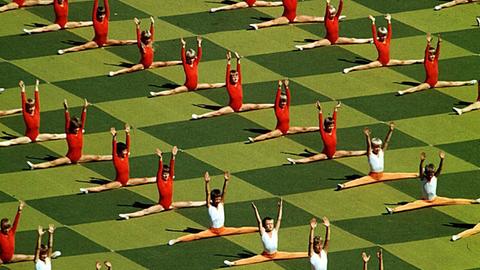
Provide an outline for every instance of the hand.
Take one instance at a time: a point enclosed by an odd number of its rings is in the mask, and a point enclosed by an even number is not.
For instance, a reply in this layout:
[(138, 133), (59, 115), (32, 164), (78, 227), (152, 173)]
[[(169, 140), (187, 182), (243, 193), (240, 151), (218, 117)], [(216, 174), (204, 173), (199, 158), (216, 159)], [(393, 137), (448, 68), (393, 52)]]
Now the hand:
[(25, 205), (26, 204), (22, 201), (19, 201), (18, 211), (22, 211)]
[(201, 36), (197, 36), (197, 42), (198, 46), (201, 46), (202, 41), (202, 37)]
[(172, 149), (172, 155), (175, 156), (177, 155), (178, 151), (178, 147), (176, 146), (175, 145)]
[(44, 231), (42, 226), (40, 224), (37, 229), (38, 235), (40, 236), (44, 235), (45, 232)]
[(128, 133), (129, 133), (131, 128), (129, 124), (127, 123), (125, 123), (125, 132)]
[(318, 112), (322, 112), (321, 104), (320, 101), (317, 101), (316, 104), (316, 108), (320, 111)]
[(110, 268), (108, 269), (112, 268), (112, 266), (111, 262), (107, 261), (104, 262), (104, 263), (106, 267)]
[(330, 5), (331, 0), (330, 2), (330, 0), (326, 0), (328, 6), (329, 5)]
[(234, 52), (235, 56), (237, 60), (240, 60), (241, 56), (236, 52)]
[(426, 38), (428, 43), (430, 43), (432, 39), (430, 32), (429, 34), (428, 32)]
[(25, 90), (25, 85), (23, 81), (21, 79), (19, 82), (19, 86), (21, 89), (23, 93)]
[(86, 98), (84, 98), (84, 108), (88, 107), (88, 106), (92, 104), (88, 102)]
[(68, 104), (66, 99), (64, 99), (63, 106), (64, 104), (64, 109), (67, 110), (68, 110)]
[(371, 23), (375, 23), (375, 18), (371, 15), (368, 16), (368, 18), (373, 22)]
[(98, 260), (96, 263), (96, 270), (100, 270), (101, 268), (102, 267), (100, 262)]
[(281, 80), (279, 80), (278, 83), (278, 87), (282, 87), (283, 84)]
[(51, 234), (53, 234), (55, 230), (55, 228), (53, 224), (49, 224), (48, 232)]
[(383, 255), (383, 251), (384, 250), (380, 249), (379, 250), (376, 254), (378, 259), (382, 259)]
[(329, 227), (330, 225), (329, 219), (328, 218), (324, 216), (324, 217), (322, 218), (323, 224), (325, 227)]
[(257, 208), (254, 202), (251, 203), (253, 209), (256, 210), (257, 210)]
[(423, 161), (426, 159), (426, 155), (425, 152), (421, 152), (420, 156), (420, 160)]
[(311, 229), (315, 229), (317, 226), (317, 220), (314, 218), (313, 217), (310, 221), (310, 227)]
[(204, 178), (205, 182), (205, 183), (209, 183), (211, 179), (210, 180), (210, 176), (208, 172), (209, 171), (205, 172)]
[(185, 47), (186, 45), (186, 43), (184, 39), (182, 37), (180, 40), (182, 47)]
[(390, 22), (391, 20), (391, 14), (386, 14), (385, 17), (386, 20)]
[(224, 174), (224, 179), (225, 181), (229, 181), (230, 179), (230, 172), (229, 171), (225, 171)]
[(336, 105), (335, 106), (335, 110), (338, 110), (341, 106), (341, 101), (338, 101)]
[(153, 16), (150, 16), (150, 20), (151, 24), (154, 24), (155, 22)]
[(283, 207), (283, 198), (280, 198), (279, 202), (278, 203), (278, 207), (281, 208)]
[(445, 152), (441, 151), (439, 153), (439, 157), (442, 159), (446, 158), (445, 157)]
[(371, 132), (371, 130), (367, 127), (366, 126), (363, 130), (363, 132), (366, 136), (370, 136)]
[(157, 156), (160, 156), (158, 157), (162, 158), (162, 151), (158, 148), (156, 148), (156, 152)]
[(140, 23), (139, 19), (135, 17), (134, 19), (134, 23), (138, 26), (140, 25)]
[(36, 80), (35, 89), (38, 90), (38, 87), (40, 82), (37, 78)]
[(438, 41), (439, 43), (442, 42), (442, 39), (439, 32), (438, 37)]
[(227, 51), (226, 55), (227, 61), (229, 61), (230, 63), (231, 59), (231, 52), (229, 51)]
[(111, 127), (110, 132), (112, 135), (112, 136), (116, 136), (116, 129), (113, 127)]
[(395, 127), (395, 126), (394, 122), (390, 122), (389, 125), (390, 130), (393, 131)]
[(365, 252), (362, 252), (362, 258), (365, 263), (367, 263), (369, 261), (370, 257), (370, 255), (367, 256)]
[(284, 79), (284, 81), (283, 81), (285, 86), (288, 87), (289, 85), (289, 80), (288, 79)]

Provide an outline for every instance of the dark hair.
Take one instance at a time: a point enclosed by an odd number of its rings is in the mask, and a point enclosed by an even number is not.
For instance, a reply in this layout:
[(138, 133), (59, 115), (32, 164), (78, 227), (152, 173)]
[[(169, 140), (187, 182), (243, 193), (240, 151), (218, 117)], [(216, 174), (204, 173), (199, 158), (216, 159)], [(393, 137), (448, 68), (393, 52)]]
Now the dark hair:
[(96, 11), (96, 14), (97, 18), (101, 16), (101, 15), (105, 15), (106, 11), (105, 7), (101, 6), (99, 6)]
[(213, 189), (210, 194), (212, 200), (217, 197), (220, 197), (222, 194), (220, 190), (218, 189)]
[[(8, 218), (4, 218), (0, 220), (0, 223), (1, 229), (8, 224), (9, 224), (9, 220)], [(9, 227), (8, 225), (7, 228)]]
[(426, 164), (424, 171), (425, 175), (426, 174), (430, 172), (431, 172), (435, 173), (435, 165), (431, 163), (427, 165)]
[(82, 124), (81, 120), (77, 117), (74, 117), (70, 119), (70, 124), (68, 132), (71, 133), (75, 133), (75, 129), (80, 128)]
[(334, 121), (332, 117), (327, 117), (326, 119), (325, 117), (324, 124), (325, 127), (330, 125), (335, 123), (334, 122)]
[(315, 236), (313, 240), (313, 242), (314, 244), (319, 243), (321, 243), (321, 237), (319, 236)]
[(46, 245), (42, 244), (41, 244), (39, 248), (39, 254), (42, 255), (47, 254), (48, 252), (48, 247)]
[(163, 173), (168, 172), (170, 172), (170, 167), (167, 165), (163, 165), (162, 170)]
[(262, 221), (262, 226), (265, 227), (266, 225), (266, 221), (271, 220), (272, 220), (274, 219), (268, 216), (267, 216), (263, 218)]
[(127, 145), (126, 144), (122, 142), (119, 142), (115, 145), (117, 146), (117, 150), (116, 152), (118, 156), (121, 156), (123, 152), (123, 151), (127, 149)]
[(26, 106), (28, 110), (29, 109), (35, 106), (35, 101), (33, 99), (29, 98), (28, 98), (26, 102)]
[(141, 34), (141, 42), (145, 44), (149, 41), (151, 37), (151, 33), (148, 31), (142, 31)]

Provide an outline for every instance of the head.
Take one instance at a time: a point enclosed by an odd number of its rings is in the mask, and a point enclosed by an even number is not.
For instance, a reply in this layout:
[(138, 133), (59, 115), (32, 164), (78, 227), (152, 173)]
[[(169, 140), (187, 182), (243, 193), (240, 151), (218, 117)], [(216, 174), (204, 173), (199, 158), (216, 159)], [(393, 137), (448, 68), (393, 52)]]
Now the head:
[(31, 114), (32, 113), (34, 112), (35, 108), (35, 101), (33, 99), (29, 98), (28, 100), (27, 98), (26, 104), (26, 108), (27, 112)]
[(80, 129), (82, 125), (82, 124), (81, 120), (77, 117), (74, 117), (70, 120), (70, 124), (68, 132), (72, 134), (78, 134), (78, 132), (81, 132)]
[(216, 207), (221, 203), (222, 195), (221, 191), (219, 189), (215, 189), (210, 192), (211, 202), (211, 204)]
[(428, 57), (429, 60), (432, 61), (435, 59), (435, 55), (436, 49), (432, 47), (430, 47)]
[(280, 108), (284, 108), (287, 104), (287, 96), (285, 94), (281, 94), (280, 98), (280, 102), (279, 104)]
[(64, 0), (57, 0), (57, 3), (61, 5), (62, 3), (63, 5)]
[(239, 75), (238, 71), (234, 70), (231, 70), (230, 73), (230, 83), (234, 84), (238, 83), (239, 79)]
[(436, 171), (435, 165), (430, 163), (431, 164), (426, 165), (424, 169), (424, 176), (429, 180), (435, 175)]
[(142, 31), (141, 34), (141, 41), (143, 44), (147, 44), (150, 43), (151, 39), (151, 35), (152, 36), (150, 31), (148, 30), (146, 31)]
[(319, 236), (315, 236), (313, 240), (313, 246), (314, 252), (318, 254), (319, 253), (320, 253), (323, 248), (323, 242), (321, 237)]
[(11, 224), (9, 219), (8, 218), (5, 218), (1, 219), (0, 223), (0, 227), (1, 233), (6, 234), (8, 233), (11, 228), (12, 225)]
[(106, 15), (106, 12), (105, 7), (98, 7), (96, 13), (96, 17), (98, 21), (103, 21)]
[(127, 146), (126, 144), (122, 142), (118, 142), (116, 146), (117, 146), (116, 152), (118, 157), (124, 158), (128, 155), (128, 151)]
[(378, 154), (382, 147), (382, 140), (378, 138), (377, 139), (376, 137), (371, 139), (372, 151), (374, 154)]
[(262, 223), (262, 225), (266, 232), (271, 232), (274, 228), (275, 227), (274, 220), (273, 218), (266, 216), (268, 217), (263, 218)]
[(330, 17), (328, 18), (333, 19), (335, 16), (337, 11), (335, 7), (332, 5), (330, 5), (329, 8)]
[(169, 178), (170, 174), (170, 167), (167, 165), (163, 165), (162, 172), (162, 178), (163, 180), (167, 180)]
[(40, 260), (45, 261), (48, 256), (48, 247), (46, 245), (42, 244), (41, 245), (39, 249), (39, 256)]
[(378, 37), (380, 41), (386, 40), (385, 39), (387, 35), (388, 31), (386, 27), (379, 27), (378, 30)]
[(334, 121), (332, 117), (327, 117), (324, 121), (324, 131), (327, 132), (331, 132), (333, 130), (334, 126)]
[(186, 54), (186, 60), (188, 64), (192, 64), (193, 62), (196, 58), (196, 51), (193, 49), (188, 49), (190, 50), (186, 51), (185, 56)]

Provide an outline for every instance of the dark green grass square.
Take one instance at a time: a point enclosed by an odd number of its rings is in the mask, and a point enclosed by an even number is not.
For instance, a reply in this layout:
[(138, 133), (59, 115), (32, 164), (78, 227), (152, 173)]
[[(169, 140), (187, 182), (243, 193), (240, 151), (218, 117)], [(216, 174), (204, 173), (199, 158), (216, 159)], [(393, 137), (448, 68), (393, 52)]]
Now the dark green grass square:
[(68, 31), (57, 31), (55, 32), (50, 32), (37, 35), (20, 35), (0, 37), (0, 57), (9, 60), (31, 58), (51, 55), (55, 55), (59, 49), (64, 49), (62, 48), (73, 46), (72, 43), (78, 42), (83, 43), (87, 40)]
[[(26, 161), (29, 160), (35, 163), (40, 161), (43, 162), (46, 156), (57, 156), (59, 155), (46, 148), (37, 143), (33, 144), (18, 145), (9, 147), (1, 147), (0, 150), (0, 168), (0, 173), (14, 172), (17, 171), (26, 170), (27, 166)], [(8, 180), (6, 177), (2, 176), (1, 179)]]
[(437, 147), (462, 159), (475, 165), (480, 166), (480, 143), (477, 139), (472, 141), (467, 141), (448, 144), (438, 145)]
[(393, 0), (378, 1), (376, 0), (353, 0), (356, 2), (376, 11), (383, 14), (390, 13), (394, 13), (424, 9), (434, 9), (432, 8), (440, 2), (433, 0), (417, 0), (413, 1)]
[(346, 175), (360, 175), (360, 173), (342, 164), (332, 160), (327, 160), (304, 165), (296, 165), (292, 166), (286, 165), (275, 167), (265, 168), (235, 173), (236, 176), (264, 190), (276, 195), (283, 195), (307, 192), (324, 189), (331, 189), (335, 188), (337, 184), (343, 182)]
[[(125, 4), (121, 1), (109, 1), (110, 10), (111, 12), (110, 21), (133, 20), (134, 17), (140, 18), (149, 18), (149, 15), (137, 9), (130, 5)], [(93, 1), (79, 1), (75, 2), (69, 3), (69, 21), (91, 21), (92, 17)], [(30, 12), (38, 16), (54, 22), (55, 18), (53, 6), (48, 6), (40, 8), (29, 9), (29, 13)], [(99, 6), (103, 6), (103, 1), (99, 0)]]
[[(225, 207), (225, 227), (257, 226), (254, 212), (251, 205), (251, 201), (238, 202), (234, 203), (228, 203), (228, 197)], [(284, 201), (283, 206), (283, 216), (281, 226), (283, 228), (293, 227), (303, 225), (305, 224), (305, 220), (311, 219), (312, 215), (304, 210)], [(190, 219), (202, 225), (206, 228), (210, 227), (211, 222), (206, 207), (204, 208), (194, 208), (182, 209), (177, 212)], [(262, 218), (268, 216), (277, 219), (278, 205), (279, 198), (268, 198), (254, 201)], [(178, 230), (183, 228), (174, 228)]]
[(28, 201), (28, 204), (61, 223), (67, 225), (74, 225), (100, 221), (113, 220), (117, 219), (119, 213), (138, 211), (138, 208), (132, 206), (135, 202), (148, 203), (154, 202), (134, 192), (124, 189), (111, 190), (113, 191), (83, 195), (76, 194), (32, 200)]
[(295, 77), (320, 74), (340, 72), (352, 64), (344, 59), (354, 59), (360, 56), (338, 46), (330, 46), (326, 47), (318, 48), (302, 51), (296, 51), (280, 52), (269, 54), (258, 55), (249, 57), (249, 59), (285, 77)]
[[(53, 84), (67, 91), (80, 97), (85, 97), (90, 101), (96, 103), (107, 101), (117, 100), (140, 97), (146, 97), (148, 94), (148, 84), (157, 86), (168, 85), (172, 84), (172, 82), (160, 76), (148, 71), (137, 72), (113, 77), (107, 77), (107, 74), (96, 77), (70, 80), (66, 81), (56, 82)], [(116, 63), (107, 63), (105, 64), (116, 65)]]
[[(197, 178), (205, 173), (205, 171), (209, 171), (212, 175), (221, 174), (222, 171), (193, 157), (187, 153), (181, 152), (177, 155), (175, 166), (175, 181)], [(129, 158), (130, 166), (130, 175), (132, 178), (137, 177), (155, 177), (158, 169), (158, 157), (155, 155), (147, 155), (149, 156), (131, 157)], [(86, 163), (84, 166), (104, 176), (108, 179), (114, 179), (115, 175), (115, 171), (112, 162), (95, 162), (93, 163)], [(166, 165), (169, 165), (170, 159), (170, 153), (164, 153), (164, 161)]]
[[(274, 103), (278, 85), (278, 81), (270, 81), (266, 82), (261, 82), (246, 84), (242, 84), (243, 92), (243, 99), (244, 103)], [(322, 95), (304, 86), (299, 84), (292, 80), (290, 80), (291, 98), (291, 105), (298, 105), (311, 104), (318, 100), (322, 102), (329, 101), (331, 100), (327, 97)], [(219, 104), (228, 104), (229, 100), (228, 93), (225, 88), (220, 88), (218, 89), (213, 89), (210, 91), (198, 91), (199, 94), (208, 98)]]
[[(9, 88), (17, 86), (20, 80), (23, 80), (26, 85), (34, 85), (36, 77), (24, 70), (10, 63), (6, 62), (0, 62), (0, 73), (4, 78), (1, 83), (1, 87), (5, 88)], [(5, 51), (10, 50), (7, 46), (1, 46), (0, 54)], [(18, 102), (17, 106), (20, 107), (20, 93), (19, 95)], [(2, 101), (2, 110), (5, 107)], [(2, 121), (3, 123), (3, 118)]]
[[(66, 227), (60, 227), (55, 230), (54, 237), (54, 250), (58, 250), (62, 252), (62, 256), (71, 256), (104, 252), (108, 252), (109, 250), (94, 242), (80, 234)], [(16, 234), (16, 253), (27, 254), (33, 254), (35, 247), (38, 233), (35, 231), (24, 231)], [(43, 243), (47, 245), (48, 236), (47, 232), (43, 237)], [(44, 227), (48, 226), (44, 223)]]
[(477, 28), (473, 28), (469, 29), (462, 30), (442, 33), (442, 38), (447, 41), (472, 52), (476, 54), (480, 54), (480, 47), (477, 42), (471, 42), (476, 40), (476, 41), (480, 40), (480, 32)]
[[(9, 202), (13, 202), (18, 200), (15, 199), (9, 195), (1, 191), (0, 192), (0, 203)], [(8, 179), (3, 179), (4, 181), (8, 181)]]
[(193, 33), (197, 35), (201, 35), (218, 32), (248, 29), (250, 24), (272, 19), (270, 16), (255, 9), (248, 8), (246, 9), (235, 10), (235, 12), (219, 12), (213, 14), (206, 11), (198, 13), (161, 17), (161, 19)]
[[(181, 45), (179, 39), (173, 39), (175, 40), (157, 41), (153, 44), (155, 51), (154, 61), (164, 61), (181, 60)], [(213, 60), (225, 59), (226, 49), (216, 44), (205, 38), (202, 40), (202, 57), (201, 62)], [(140, 58), (138, 47), (134, 46), (116, 46), (107, 48), (107, 50), (116, 54), (132, 63), (138, 63)], [(193, 48), (197, 52), (196, 43), (196, 37), (187, 37), (189, 38), (184, 38), (187, 43), (187, 48)]]
[(389, 244), (407, 242), (447, 236), (458, 233), (458, 229), (450, 226), (444, 226), (444, 224), (455, 223), (462, 223), (454, 218), (432, 208), (423, 209), (390, 215), (381, 215), (369, 217), (337, 221), (335, 225), (357, 236), (377, 244)]
[(204, 239), (187, 243), (179, 243), (174, 246), (162, 245), (136, 249), (117, 251), (122, 255), (139, 264), (149, 269), (157, 269), (161, 266), (162, 269), (203, 269), (207, 270), (219, 268), (223, 265), (223, 260), (227, 259), (232, 260), (236, 259), (233, 254), (236, 251), (246, 253), (245, 258), (254, 254), (235, 244), (224, 238), (216, 237), (217, 238)]
[[(192, 121), (188, 121), (169, 123), (141, 128), (141, 130), (172, 145), (176, 145), (183, 149), (187, 149), (215, 145), (244, 141), (250, 134), (249, 129), (265, 129), (253, 122), (237, 114), (228, 115)], [(235, 126), (235, 131), (228, 127)]]
[[(480, 197), (477, 189), (472, 187), (478, 187), (478, 180), (480, 177), (480, 171), (468, 171), (466, 172), (443, 174), (438, 177), (437, 194), (439, 196), (453, 198), (457, 198), (476, 199)], [(421, 190), (421, 183), (418, 179), (414, 181), (396, 181), (388, 182), (389, 185), (415, 198), (421, 198), (422, 195)], [(448, 159), (445, 165), (448, 166)]]
[[(361, 18), (350, 20), (346, 20), (341, 22), (340, 29), (340, 36), (344, 37), (361, 38), (368, 38), (372, 37), (371, 25), (371, 21), (365, 15), (365, 18)], [(423, 35), (423, 32), (411, 26), (394, 19), (392, 19), (392, 32), (393, 34), (392, 39), (399, 38), (415, 36), (419, 35)], [(305, 24), (297, 26), (300, 28), (321, 37), (324, 37), (326, 33), (325, 28), (323, 24)], [(384, 17), (377, 16), (377, 27), (382, 26), (387, 26), (386, 20), (381, 19)]]
[[(123, 122), (115, 118), (96, 107), (90, 106), (88, 108), (85, 129), (87, 134), (109, 131), (111, 126), (121, 126)], [(46, 133), (65, 133), (65, 123), (64, 110), (56, 110), (54, 111), (41, 112), (41, 132)], [(17, 115), (15, 116), (2, 119), (2, 123), (8, 127), (22, 134), (24, 130), (24, 123), (21, 115)], [(74, 108), (69, 108), (71, 118), (75, 116), (80, 117), (81, 115), (81, 108), (78, 107)]]
[[(337, 130), (337, 136), (338, 144), (337, 149), (342, 150), (362, 150), (366, 149), (365, 142), (365, 137), (363, 133), (363, 126), (359, 126), (357, 127), (343, 128)], [(389, 149), (397, 149), (422, 146), (426, 146), (427, 144), (397, 129), (393, 132), (391, 141), (389, 144)], [(323, 144), (319, 133), (315, 132), (316, 133), (305, 133), (290, 137), (293, 140), (310, 148), (320, 151), (323, 149)], [(388, 130), (388, 126), (385, 124), (377, 124), (368, 126), (372, 132), (372, 137), (378, 137), (384, 140)]]
[[(362, 251), (372, 256), (368, 264), (370, 269), (379, 269), (378, 262), (375, 255), (379, 248), (380, 247), (368, 247), (360, 249), (353, 249), (336, 252), (328, 252), (328, 266), (332, 269), (362, 269), (363, 262), (361, 256)], [(384, 266), (388, 266), (388, 269), (397, 270), (402, 270), (419, 269), (397, 257), (385, 250), (383, 250), (383, 256)], [(286, 269), (309, 269), (310, 264), (308, 259), (301, 259), (299, 260), (278, 260), (276, 263)], [(335, 245), (335, 238), (332, 238), (330, 243), (331, 247)]]
[[(389, 121), (444, 113), (449, 109), (445, 107), (458, 101), (456, 99), (433, 89), (428, 90), (403, 96), (397, 96), (393, 93), (389, 93), (378, 95), (357, 97), (343, 100), (344, 103), (372, 117), (382, 121)], [(383, 105), (385, 104), (390, 104), (387, 106)]]
[[(451, 58), (442, 60), (442, 55), (441, 53), (439, 63), (439, 81), (463, 81), (470, 80), (478, 78), (478, 70), (480, 67), (480, 62), (477, 55), (468, 56), (455, 58)], [(422, 83), (425, 79), (425, 73), (423, 65), (407, 65), (409, 66), (397, 67), (392, 67), (395, 71), (415, 79), (417, 81)]]

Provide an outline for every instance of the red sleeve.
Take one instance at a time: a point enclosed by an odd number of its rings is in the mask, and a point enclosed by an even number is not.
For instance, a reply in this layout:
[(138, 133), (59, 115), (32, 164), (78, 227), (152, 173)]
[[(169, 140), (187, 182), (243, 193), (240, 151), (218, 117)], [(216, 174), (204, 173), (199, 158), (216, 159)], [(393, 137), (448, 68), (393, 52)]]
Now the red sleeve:
[(185, 49), (182, 45), (181, 52), (181, 59), (184, 65), (186, 64), (186, 58)]
[(65, 110), (65, 133), (68, 133), (70, 125), (70, 115), (68, 110)]
[(339, 18), (341, 14), (343, 7), (343, 0), (340, 0), (340, 1), (336, 15), (337, 18)]
[(15, 217), (15, 219), (12, 226), (11, 230), (13, 233), (14, 235), (17, 229), (21, 213), (20, 211), (17, 211), (17, 213)]
[(108, 0), (104, 0), (104, 6), (106, 14), (106, 19), (108, 20), (110, 17), (110, 13), (109, 4)]
[(153, 44), (154, 38), (154, 25), (155, 24), (151, 23), (150, 28), (151, 38)]
[(238, 73), (239, 78), (238, 76), (238, 81), (241, 85), (242, 80), (241, 71), (241, 64), (240, 64), (238, 59), (237, 58), (237, 63), (236, 70)]
[(34, 93), (35, 101), (35, 112), (38, 113), (40, 112), (40, 104), (39, 91), (35, 91)]
[(54, 6), (54, 10), (56, 14), (58, 12), (56, 12), (58, 9), (59, 5), (58, 1), (53, 1)]
[(161, 158), (159, 158), (158, 166), (157, 175), (157, 180), (158, 182), (161, 178), (162, 180), (163, 164), (163, 159)]
[(376, 44), (377, 41), (376, 23), (375, 25), (375, 23), (372, 23), (372, 34), (373, 40)]
[(427, 44), (425, 51), (425, 55), (424, 59), (426, 63), (427, 60), (429, 55), (430, 44), (428, 41)]
[(137, 24), (136, 28), (137, 44), (138, 48), (140, 49), (144, 48), (142, 47), (141, 38), (141, 34), (139, 26)]
[(126, 139), (127, 151), (130, 152), (130, 133), (126, 133)]
[(86, 109), (83, 109), (82, 112), (81, 116), (81, 120), (82, 124), (81, 125), (81, 131), (79, 132), (83, 132), (84, 126), (85, 128), (86, 114)]
[(115, 158), (117, 151), (117, 145), (116, 136), (112, 136), (112, 156)]
[(226, 70), (226, 80), (225, 78), (226, 85), (230, 85), (230, 77), (231, 65), (228, 61), (227, 63)]
[(437, 45), (436, 51), (435, 54), (435, 61), (439, 62), (438, 61), (440, 52), (440, 40), (438, 40)]
[(286, 86), (286, 91), (287, 101), (287, 105), (288, 109), (290, 107), (291, 97), (290, 90), (288, 86)]
[(336, 130), (337, 124), (337, 112), (338, 111), (334, 110), (333, 114), (334, 128), (332, 129)]
[(327, 2), (326, 6), (325, 15), (324, 17), (325, 19), (324, 18), (325, 22), (327, 17), (328, 19), (330, 15), (330, 11), (329, 8), (330, 6)]
[(92, 14), (92, 21), (97, 21), (97, 17), (96, 14), (98, 7), (98, 0), (94, 0), (94, 4)]
[(391, 23), (388, 23), (388, 24), (387, 28), (388, 27), (387, 40), (388, 44), (390, 42), (392, 35), (392, 28)]
[(175, 171), (174, 169), (175, 165), (175, 159), (173, 158), (171, 158), (170, 163), (170, 176), (169, 178), (173, 180), (174, 179)]
[(319, 130), (322, 135), (324, 133), (323, 122), (323, 113), (321, 112), (320, 111), (318, 115), (319, 123)]
[(198, 55), (196, 61), (197, 63), (200, 62), (202, 55), (202, 48), (200, 45), (198, 48), (197, 46)]
[(281, 86), (278, 86), (275, 100), (275, 109), (276, 111), (279, 107), (281, 94)]
[(22, 91), (21, 93), (21, 97), (22, 109), (25, 114), (26, 110), (26, 93)]

